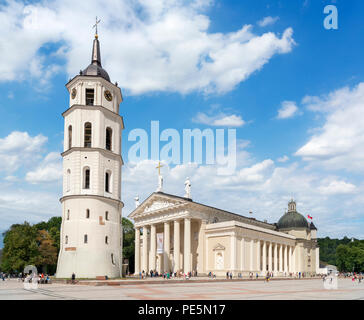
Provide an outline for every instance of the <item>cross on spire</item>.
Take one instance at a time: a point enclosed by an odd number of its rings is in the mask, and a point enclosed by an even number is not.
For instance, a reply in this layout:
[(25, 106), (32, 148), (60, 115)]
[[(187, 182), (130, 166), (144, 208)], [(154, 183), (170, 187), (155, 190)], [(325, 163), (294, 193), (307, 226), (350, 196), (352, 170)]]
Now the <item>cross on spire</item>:
[(160, 175), (160, 168), (164, 166), (162, 165), (161, 164), (160, 160), (157, 167), (156, 167), (158, 170), (158, 175)]
[(98, 31), (97, 26), (100, 22), (101, 21), (99, 18), (99, 21), (96, 15), (96, 22), (94, 26), (92, 27), (95, 28), (95, 38), (99, 37), (98, 36)]

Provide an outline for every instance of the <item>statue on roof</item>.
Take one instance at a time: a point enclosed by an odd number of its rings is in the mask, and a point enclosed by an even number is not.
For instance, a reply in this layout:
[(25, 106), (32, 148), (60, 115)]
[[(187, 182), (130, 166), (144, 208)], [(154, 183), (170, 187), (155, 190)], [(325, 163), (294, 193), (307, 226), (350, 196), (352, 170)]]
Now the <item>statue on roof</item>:
[(185, 183), (185, 193), (184, 197), (187, 198), (191, 199), (191, 183), (189, 179), (189, 177), (187, 177)]

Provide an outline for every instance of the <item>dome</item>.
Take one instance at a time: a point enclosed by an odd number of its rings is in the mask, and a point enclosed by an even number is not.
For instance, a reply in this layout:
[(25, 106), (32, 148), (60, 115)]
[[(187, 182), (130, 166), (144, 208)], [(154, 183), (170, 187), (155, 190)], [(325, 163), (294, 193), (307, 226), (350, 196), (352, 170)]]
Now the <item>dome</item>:
[(107, 72), (100, 66), (94, 64), (90, 64), (87, 68), (83, 70), (81, 75), (86, 76), (99, 76), (110, 82), (110, 78)]
[(100, 45), (97, 34), (96, 33), (95, 38), (93, 44), (92, 57), (91, 64), (85, 69), (80, 73), (80, 75), (85, 76), (97, 76), (101, 77), (110, 82), (110, 78), (107, 72), (102, 67), (101, 62)]
[(305, 228), (309, 228), (309, 225), (305, 217), (301, 214), (296, 211), (296, 204), (293, 200), (289, 202), (289, 209), (279, 220), (277, 224), (278, 229), (286, 229)]

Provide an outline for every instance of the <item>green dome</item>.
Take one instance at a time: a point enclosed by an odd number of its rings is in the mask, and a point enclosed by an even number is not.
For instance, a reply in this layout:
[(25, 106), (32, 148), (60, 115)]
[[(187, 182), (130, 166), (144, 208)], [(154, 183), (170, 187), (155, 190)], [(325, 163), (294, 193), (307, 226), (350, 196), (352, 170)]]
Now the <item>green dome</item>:
[(296, 204), (292, 199), (289, 204), (289, 209), (279, 220), (277, 224), (278, 229), (286, 229), (305, 228), (309, 228), (309, 225), (305, 217), (301, 214), (296, 211)]

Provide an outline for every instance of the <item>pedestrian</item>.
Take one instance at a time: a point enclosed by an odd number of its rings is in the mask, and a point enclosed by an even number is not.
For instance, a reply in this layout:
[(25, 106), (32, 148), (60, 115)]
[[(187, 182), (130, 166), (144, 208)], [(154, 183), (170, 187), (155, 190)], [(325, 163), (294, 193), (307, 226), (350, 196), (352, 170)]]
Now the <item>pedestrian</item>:
[(73, 271), (72, 275), (71, 279), (72, 277), (72, 284), (76, 283), (75, 282), (75, 274)]
[(229, 271), (227, 271), (226, 274), (226, 279), (229, 279)]

